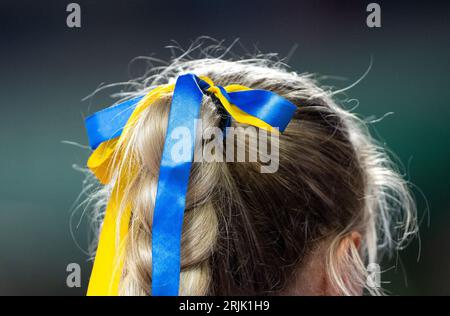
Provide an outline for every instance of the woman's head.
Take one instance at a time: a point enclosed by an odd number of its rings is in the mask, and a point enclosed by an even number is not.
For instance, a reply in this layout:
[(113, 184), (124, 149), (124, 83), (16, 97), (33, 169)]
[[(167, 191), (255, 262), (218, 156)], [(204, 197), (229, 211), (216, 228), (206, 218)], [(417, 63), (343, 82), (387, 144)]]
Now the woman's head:
[[(379, 289), (366, 286), (367, 264), (379, 262), (381, 253), (399, 246), (406, 241), (415, 226), (414, 205), (406, 183), (394, 169), (388, 157), (369, 135), (363, 121), (339, 106), (308, 76), (297, 74), (263, 60), (226, 61), (218, 59), (200, 59), (191, 61), (177, 61), (149, 80), (144, 80), (144, 85), (136, 94), (143, 95), (158, 84), (172, 82), (180, 75), (186, 73), (209, 77), (217, 85), (239, 84), (254, 89), (270, 90), (287, 99), (298, 107), (293, 118), (284, 132), (269, 144), (270, 150), (279, 152), (276, 172), (261, 173), (262, 162), (197, 161), (193, 163), (189, 182), (181, 244), (181, 268), (180, 295), (236, 295), (325, 294), (350, 295), (361, 294), (365, 287), (372, 294), (380, 293)], [(158, 177), (172, 95), (169, 93), (144, 110), (131, 130), (117, 163), (111, 171), (113, 179), (102, 192), (111, 192), (120, 173), (129, 167), (137, 171), (125, 184), (122, 205), (129, 205), (131, 209), (130, 227), (126, 243), (120, 289), (121, 294), (142, 295), (151, 293), (151, 232)], [(214, 127), (223, 128), (223, 114), (213, 96), (203, 98), (201, 117), (203, 129)], [(234, 130), (234, 142), (223, 142), (221, 156), (232, 146), (233, 152), (248, 151), (251, 136), (245, 135), (249, 131), (244, 128)], [(205, 143), (216, 141), (212, 138), (198, 140), (195, 151), (205, 151)], [(268, 153), (257, 146), (260, 158)], [(245, 126), (232, 121), (231, 127)]]

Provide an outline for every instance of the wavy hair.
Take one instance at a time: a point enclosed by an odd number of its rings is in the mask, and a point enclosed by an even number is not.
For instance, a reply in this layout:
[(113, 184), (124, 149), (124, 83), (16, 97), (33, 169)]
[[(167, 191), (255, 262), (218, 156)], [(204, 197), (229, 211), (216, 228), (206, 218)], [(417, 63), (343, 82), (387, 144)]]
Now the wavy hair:
[[(403, 247), (416, 231), (416, 218), (415, 205), (408, 186), (383, 148), (370, 136), (366, 122), (333, 101), (333, 93), (320, 87), (311, 75), (298, 74), (268, 56), (246, 59), (232, 60), (210, 57), (190, 60), (185, 54), (164, 67), (155, 67), (146, 75), (132, 82), (133, 91), (122, 95), (129, 97), (146, 94), (157, 85), (174, 82), (178, 76), (187, 72), (211, 78), (217, 85), (240, 84), (255, 89), (270, 90), (288, 99), (298, 107), (293, 119), (279, 139), (279, 170), (274, 173), (259, 173), (261, 162), (230, 163), (226, 162), (194, 162), (190, 177), (182, 235), (180, 295), (266, 295), (285, 293), (292, 285), (292, 281), (321, 248), (326, 255), (321, 260), (336, 293), (343, 295), (357, 295), (362, 287), (374, 295), (382, 294), (382, 289), (367, 286), (367, 264), (379, 262), (384, 254)], [(120, 173), (135, 167), (135, 176), (126, 183), (122, 206), (131, 205), (132, 212), (119, 293), (126, 295), (149, 295), (151, 287), (151, 231), (159, 168), (172, 95), (168, 94), (143, 112), (123, 144), (122, 153), (112, 172), (112, 181), (94, 194), (96, 218), (100, 219), (106, 203)], [(221, 118), (218, 109), (211, 98), (205, 96), (202, 107), (201, 117), (204, 127), (220, 126)], [(336, 255), (343, 239), (356, 230), (362, 237), (359, 248), (352, 243), (344, 256)], [(235, 147), (246, 146), (236, 142)], [(201, 150), (200, 144), (196, 144), (196, 150)]]

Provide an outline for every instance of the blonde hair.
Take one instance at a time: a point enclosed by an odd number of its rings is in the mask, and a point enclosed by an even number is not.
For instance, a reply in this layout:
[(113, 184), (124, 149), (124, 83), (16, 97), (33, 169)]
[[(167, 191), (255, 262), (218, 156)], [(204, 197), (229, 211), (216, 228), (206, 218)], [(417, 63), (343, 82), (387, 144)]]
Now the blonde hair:
[[(338, 293), (345, 295), (356, 295), (361, 286), (374, 295), (382, 294), (381, 289), (367, 286), (367, 264), (380, 262), (382, 254), (404, 246), (415, 231), (415, 207), (406, 182), (401, 176), (384, 150), (371, 138), (365, 122), (335, 103), (330, 92), (322, 89), (310, 75), (301, 75), (287, 70), (283, 65), (264, 58), (230, 61), (214, 58), (191, 60), (178, 58), (171, 64), (133, 83), (138, 90), (126, 96), (144, 95), (156, 86), (165, 83), (173, 83), (180, 74), (188, 73), (209, 77), (218, 85), (240, 84), (255, 89), (270, 90), (286, 98), (299, 107), (279, 141), (280, 162), (278, 171), (272, 174), (261, 174), (259, 162), (230, 163), (224, 162), (194, 162), (190, 178), (182, 237), (180, 295), (264, 295), (281, 293), (290, 285), (290, 281), (319, 247), (325, 247), (327, 255), (324, 263), (328, 276)], [(138, 172), (125, 185), (122, 208), (131, 205), (132, 213), (120, 288), (122, 295), (149, 295), (151, 287), (151, 231), (159, 168), (170, 107), (171, 95), (167, 95), (144, 111), (127, 137), (117, 161), (112, 170), (112, 181), (97, 192), (96, 211), (101, 213), (120, 173), (133, 168)], [(209, 97), (204, 97), (201, 116), (203, 125), (219, 126), (222, 118), (214, 101)], [(340, 242), (354, 230), (363, 236), (359, 249), (352, 243), (346, 256), (336, 255)], [(200, 144), (196, 144), (196, 150), (201, 150)], [(246, 145), (238, 142), (237, 147)]]

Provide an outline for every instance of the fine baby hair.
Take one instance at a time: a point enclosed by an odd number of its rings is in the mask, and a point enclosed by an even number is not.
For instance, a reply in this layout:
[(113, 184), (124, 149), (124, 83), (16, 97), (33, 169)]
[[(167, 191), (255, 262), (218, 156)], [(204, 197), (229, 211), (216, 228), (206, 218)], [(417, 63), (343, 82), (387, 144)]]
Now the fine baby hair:
[[(108, 117), (111, 121), (118, 119), (116, 114), (124, 115), (120, 128), (106, 138), (92, 146), (95, 150), (89, 160), (88, 166), (103, 185), (91, 196), (100, 222), (97, 253), (88, 291), (89, 295), (172, 295), (173, 292), (156, 291), (152, 288), (173, 280), (178, 295), (361, 295), (363, 291), (375, 295), (382, 294), (382, 288), (367, 285), (367, 265), (379, 263), (383, 255), (404, 246), (415, 231), (415, 206), (406, 183), (388, 156), (370, 135), (365, 122), (336, 103), (331, 92), (321, 88), (311, 75), (297, 74), (282, 63), (263, 57), (229, 60), (211, 57), (196, 59), (176, 58), (168, 66), (156, 68), (151, 74), (134, 82), (135, 91), (128, 94), (121, 111), (113, 107), (115, 116)], [(185, 120), (194, 113), (189, 110), (191, 91), (198, 96), (200, 129), (194, 129), (196, 135), (209, 128), (224, 132), (213, 138), (195, 138), (192, 155), (206, 150), (208, 143), (215, 142), (215, 161), (190, 159), (187, 164), (186, 193), (180, 203), (183, 207), (178, 256), (174, 238), (174, 249), (170, 248), (173, 228), (176, 237), (177, 223), (163, 227), (165, 235), (155, 225), (162, 225), (162, 217), (168, 218), (177, 205), (164, 203), (172, 193), (164, 191), (166, 186), (183, 184), (179, 173), (165, 173), (164, 168), (175, 168), (166, 163), (164, 153), (170, 145), (167, 133), (176, 122), (175, 115)], [(249, 154), (252, 135), (260, 139), (262, 134), (249, 132), (249, 125), (253, 131), (265, 131), (269, 140), (269, 148), (256, 147), (258, 160), (232, 161), (223, 158), (228, 150)], [(278, 162), (273, 172), (260, 172), (267, 162), (261, 159), (276, 151)], [(97, 117), (85, 123), (97, 126), (109, 125)], [(178, 262), (179, 273), (166, 267), (165, 262), (169, 265)], [(270, 107), (270, 118), (260, 111), (252, 113), (254, 108), (266, 110)], [(286, 129), (277, 125), (284, 114)], [(227, 142), (230, 135), (238, 141)]]

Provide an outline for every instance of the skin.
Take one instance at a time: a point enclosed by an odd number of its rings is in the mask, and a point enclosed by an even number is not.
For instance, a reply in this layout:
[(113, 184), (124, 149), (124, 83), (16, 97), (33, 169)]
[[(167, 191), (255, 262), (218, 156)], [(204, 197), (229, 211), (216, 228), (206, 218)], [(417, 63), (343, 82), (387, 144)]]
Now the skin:
[[(325, 247), (322, 246), (312, 254), (299, 271), (296, 278), (292, 283), (288, 290), (283, 293), (283, 295), (302, 296), (338, 296), (342, 295), (332, 284), (326, 272), (325, 265)], [(359, 249), (361, 242), (361, 236), (358, 232), (354, 231), (341, 241), (338, 252), (338, 256), (342, 256), (351, 251), (350, 250), (351, 244), (354, 244), (357, 249)], [(359, 290), (359, 295), (363, 295), (363, 289), (362, 286)]]

